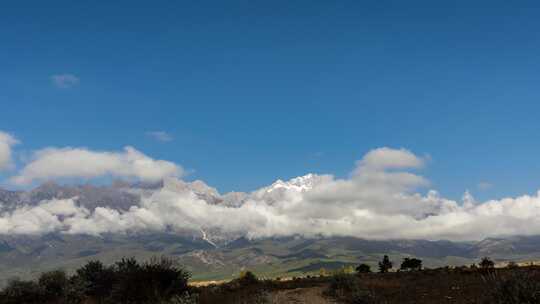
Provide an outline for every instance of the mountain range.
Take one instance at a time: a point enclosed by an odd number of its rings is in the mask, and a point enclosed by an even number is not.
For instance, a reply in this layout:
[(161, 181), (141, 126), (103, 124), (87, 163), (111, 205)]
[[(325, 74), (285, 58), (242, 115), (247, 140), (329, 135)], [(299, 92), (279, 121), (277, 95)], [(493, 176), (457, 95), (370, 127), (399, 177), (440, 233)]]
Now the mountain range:
[[(251, 269), (263, 276), (295, 276), (319, 272), (320, 268), (331, 269), (362, 262), (375, 266), (382, 255), (387, 254), (396, 262), (407, 256), (421, 257), (427, 267), (471, 264), (488, 255), (498, 261), (532, 261), (540, 259), (540, 236), (516, 236), (501, 238), (489, 238), (479, 241), (417, 240), (406, 239), (378, 240), (349, 236), (331, 236), (308, 237), (300, 235), (250, 238), (238, 233), (224, 232), (214, 227), (189, 227), (182, 229), (145, 230), (98, 233), (68, 233), (54, 230), (41, 233), (9, 233), (0, 235), (0, 279), (4, 281), (11, 277), (29, 277), (44, 270), (62, 268), (70, 271), (88, 260), (97, 259), (110, 263), (128, 255), (143, 259), (158, 255), (174, 256), (192, 272), (196, 280), (216, 280), (233, 278), (243, 269)], [(169, 179), (156, 183), (137, 183), (115, 182), (108, 186), (86, 185), (62, 185), (50, 182), (28, 191), (15, 191), (0, 189), (0, 207), (3, 219), (22, 209), (28, 210), (50, 200), (75, 199), (78, 207), (91, 211), (97, 208), (110, 208), (119, 212), (132, 210), (157, 191), (163, 189), (177, 193), (188, 192), (207, 204), (220, 205), (236, 208), (255, 198), (270, 205), (280, 201), (285, 197), (308, 190), (329, 177), (311, 174), (286, 181), (279, 180), (270, 185), (250, 193), (234, 192), (221, 195), (217, 190), (200, 181), (188, 182), (176, 179)]]

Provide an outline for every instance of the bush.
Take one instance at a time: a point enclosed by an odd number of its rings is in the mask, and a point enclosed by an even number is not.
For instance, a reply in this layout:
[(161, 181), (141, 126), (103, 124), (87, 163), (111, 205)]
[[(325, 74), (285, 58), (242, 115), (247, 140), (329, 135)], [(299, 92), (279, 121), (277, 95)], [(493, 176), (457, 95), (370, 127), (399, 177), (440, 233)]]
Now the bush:
[(42, 273), (39, 278), (38, 281), (39, 286), (43, 293), (43, 299), (47, 301), (55, 300), (56, 301), (65, 297), (68, 288), (69, 282), (68, 278), (65, 272), (60, 270), (55, 270), (57, 271), (53, 271)]
[(422, 269), (422, 261), (418, 259), (414, 258), (404, 258), (404, 259), (400, 267), (400, 270), (407, 271), (418, 271)]
[(479, 265), (481, 269), (486, 270), (494, 268), (494, 262), (488, 257), (483, 257)]
[(176, 264), (174, 260), (164, 257), (159, 258), (154, 258), (148, 262), (141, 265), (133, 258), (123, 259), (115, 264), (114, 268), (116, 276), (111, 293), (111, 298), (114, 303), (145, 303), (151, 301), (168, 301), (174, 298), (184, 295), (188, 290), (187, 284), (190, 274), (181, 267)]
[(9, 304), (13, 304), (26, 303), (30, 304), (35, 303), (42, 303), (42, 297), (43, 295), (39, 286), (37, 283), (30, 281), (25, 281), (17, 279), (14, 279), (9, 281), (7, 285), (2, 292), (2, 299), (4, 303)]
[(536, 275), (530, 272), (517, 271), (513, 271), (509, 276), (503, 277), (499, 274), (495, 272), (490, 273), (484, 277), (488, 290), (490, 290), (490, 303), (495, 304), (536, 304), (540, 303), (540, 278)]
[(169, 300), (167, 304), (197, 304), (199, 303), (199, 299), (198, 294), (191, 294), (187, 292), (180, 296), (175, 296), (171, 299)]
[(86, 296), (86, 285), (84, 281), (80, 277), (75, 275), (70, 278), (67, 287), (65, 291), (65, 303), (74, 304), (78, 304), (83, 302)]
[(365, 264), (360, 264), (360, 265), (356, 267), (356, 272), (359, 273), (370, 273), (371, 271), (371, 269), (369, 265)]
[(245, 286), (257, 284), (259, 280), (258, 279), (254, 273), (250, 271), (242, 271), (239, 276), (238, 281), (241, 285)]
[(326, 292), (327, 295), (336, 298), (342, 302), (354, 304), (365, 304), (374, 302), (374, 298), (371, 292), (364, 288), (362, 288), (360, 279), (356, 276), (342, 273), (331, 277), (330, 284)]
[(90, 261), (75, 272), (78, 277), (76, 280), (80, 280), (84, 287), (84, 291), (85, 295), (90, 296), (100, 301), (108, 297), (115, 282), (115, 271), (110, 267), (106, 267), (99, 261)]
[(329, 291), (328, 289), (330, 295), (339, 297), (345, 294), (349, 294), (359, 289), (360, 285), (360, 280), (355, 276), (350, 275), (346, 274), (337, 274), (332, 276), (330, 282)]
[[(112, 266), (106, 266), (98, 261), (90, 261), (76, 271), (75, 275), (68, 277), (65, 272), (59, 270), (42, 273), (36, 282), (30, 281), (13, 280), (0, 292), (0, 303), (5, 304), (26, 303), (31, 304), (35, 303), (78, 304), (87, 301), (101, 303), (174, 303), (196, 303), (197, 299), (195, 295), (189, 293), (188, 280), (191, 274), (186, 271), (172, 259), (163, 257), (152, 259), (148, 262), (140, 264), (133, 258), (123, 259)], [(244, 280), (253, 280), (254, 274), (248, 274)]]

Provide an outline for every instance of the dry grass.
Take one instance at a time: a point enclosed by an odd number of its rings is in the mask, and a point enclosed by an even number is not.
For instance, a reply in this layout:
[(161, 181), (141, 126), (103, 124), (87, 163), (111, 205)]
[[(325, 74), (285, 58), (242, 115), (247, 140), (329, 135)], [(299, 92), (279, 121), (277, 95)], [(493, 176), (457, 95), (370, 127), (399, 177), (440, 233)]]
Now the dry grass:
[[(522, 298), (524, 293), (529, 293), (533, 289), (533, 298), (540, 297), (540, 267), (522, 267), (518, 269), (495, 269), (488, 272), (458, 269), (449, 269), (427, 270), (419, 272), (407, 272), (379, 274), (375, 273), (358, 275), (353, 281), (355, 286), (348, 285), (334, 293), (327, 292), (334, 282), (331, 277), (315, 278), (306, 278), (288, 281), (261, 281), (255, 285), (245, 286), (234, 286), (228, 283), (212, 287), (200, 287), (201, 297), (201, 304), (219, 303), (223, 304), (256, 303), (269, 304), (317, 304), (340, 303), (398, 304), (427, 304), (454, 303), (458, 304), (515, 303), (540, 303), (540, 302), (498, 302), (494, 300), (494, 296), (499, 298), (503, 295), (510, 297), (515, 297), (514, 293)], [(526, 278), (527, 284), (516, 283), (508, 285), (507, 279), (516, 277), (521, 278), (524, 274)], [(498, 280), (494, 281), (486, 280), (486, 274), (495, 274)], [(339, 298), (340, 302), (327, 296)], [(532, 284), (532, 280), (539, 283)]]
[(281, 290), (273, 292), (270, 297), (271, 301), (270, 304), (326, 304), (337, 303), (332, 300), (328, 298), (323, 295), (324, 289), (323, 287), (312, 287), (310, 288), (299, 288), (288, 290)]

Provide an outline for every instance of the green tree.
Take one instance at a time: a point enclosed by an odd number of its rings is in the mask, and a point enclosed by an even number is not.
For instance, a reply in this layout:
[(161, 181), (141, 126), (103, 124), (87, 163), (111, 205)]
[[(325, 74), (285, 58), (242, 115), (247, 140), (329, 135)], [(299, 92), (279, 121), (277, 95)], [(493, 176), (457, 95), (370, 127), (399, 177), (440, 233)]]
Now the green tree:
[(422, 269), (422, 261), (418, 259), (414, 258), (404, 258), (402, 263), (400, 267), (400, 270), (407, 271), (418, 271)]
[(242, 271), (239, 276), (238, 281), (240, 284), (244, 286), (251, 285), (258, 283), (258, 279), (254, 273), (250, 271)]
[(378, 263), (380, 273), (385, 273), (389, 271), (393, 266), (393, 263), (390, 261), (388, 256), (386, 255), (384, 255), (383, 260)]
[(49, 301), (57, 301), (60, 299), (65, 297), (67, 288), (69, 284), (69, 280), (65, 272), (61, 270), (56, 270), (47, 272), (41, 274), (38, 280), (39, 287), (42, 289), (44, 298)]
[(113, 286), (115, 282), (115, 274), (113, 268), (104, 266), (102, 262), (98, 261), (90, 261), (82, 267), (77, 270), (76, 274), (80, 279), (83, 283), (85, 287), (85, 294), (92, 297), (99, 302), (103, 301), (103, 300), (109, 296)]
[(494, 262), (488, 257), (483, 257), (479, 265), (482, 269), (486, 270), (494, 268)]
[(371, 267), (368, 265), (364, 263), (362, 263), (356, 267), (356, 272), (359, 273), (370, 273), (371, 271)]
[(8, 282), (7, 286), (3, 289), (1, 297), (2, 303), (12, 304), (27, 303), (25, 304), (41, 303), (43, 295), (39, 286), (36, 282), (30, 281), (26, 281), (15, 279)]

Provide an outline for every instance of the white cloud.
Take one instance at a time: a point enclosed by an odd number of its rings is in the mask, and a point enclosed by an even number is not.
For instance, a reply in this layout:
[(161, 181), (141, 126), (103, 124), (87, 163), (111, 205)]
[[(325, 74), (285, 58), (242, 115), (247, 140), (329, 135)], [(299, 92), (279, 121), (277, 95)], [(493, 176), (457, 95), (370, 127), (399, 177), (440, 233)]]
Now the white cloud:
[(72, 220), (76, 218), (83, 218), (88, 214), (88, 210), (76, 206), (72, 198), (67, 200), (58, 200), (44, 201), (36, 206), (23, 206), (11, 212), (3, 213), (0, 217), (0, 234), (42, 234), (65, 230), (66, 224), (61, 218), (68, 218)]
[(70, 88), (76, 86), (80, 83), (80, 79), (76, 76), (72, 74), (66, 73), (64, 74), (60, 74), (52, 75), (51, 78), (52, 83), (58, 88), (65, 89)]
[(14, 136), (9, 134), (5, 132), (0, 131), (0, 171), (10, 168), (12, 165), (12, 146), (18, 143), (18, 141)]
[(477, 188), (482, 191), (485, 191), (490, 189), (494, 186), (492, 184), (488, 182), (482, 181), (477, 184)]
[(418, 157), (411, 152), (405, 149), (394, 149), (386, 147), (370, 150), (357, 164), (359, 169), (388, 169), (411, 168), (418, 168), (423, 166), (424, 160)]
[(121, 152), (113, 152), (93, 151), (83, 148), (49, 148), (41, 150), (35, 153), (33, 158), (11, 181), (16, 184), (22, 185), (31, 183), (35, 181), (64, 178), (94, 178), (102, 176), (108, 176), (139, 179), (145, 181), (156, 181), (171, 176), (180, 176), (183, 171), (181, 167), (171, 162), (160, 160), (155, 160), (138, 151), (132, 147), (127, 147)]
[[(173, 179), (167, 179), (163, 188), (152, 190), (131, 190), (142, 195), (141, 204), (124, 211), (104, 207), (88, 210), (77, 206), (76, 199), (46, 201), (34, 207), (23, 207), (0, 216), (0, 233), (44, 233), (54, 231), (77, 234), (127, 233), (141, 231), (185, 230), (200, 231), (217, 231), (224, 235), (244, 236), (256, 238), (263, 237), (300, 235), (309, 236), (352, 236), (371, 239), (430, 239), (475, 240), (493, 236), (540, 234), (540, 193), (478, 203), (468, 191), (464, 194), (462, 202), (446, 199), (433, 190), (422, 193), (417, 190), (428, 185), (428, 181), (421, 176), (405, 171), (409, 168), (418, 168), (424, 162), (409, 151), (385, 148), (371, 151), (359, 162), (350, 178), (337, 179), (330, 175), (309, 175), (286, 182), (280, 181), (251, 193), (224, 197), (239, 197), (242, 203), (217, 202), (208, 196), (221, 196), (215, 190), (199, 182), (191, 184)], [(109, 162), (108, 156), (84, 150), (101, 162)], [(78, 163), (90, 164), (89, 156), (76, 158)], [(62, 162), (53, 162), (53, 168), (61, 166)], [(96, 168), (101, 173), (111, 170)], [(93, 171), (85, 174), (92, 176), (98, 174)], [(65, 158), (70, 154), (57, 154)]]
[(164, 131), (149, 131), (151, 132), (146, 132), (146, 135), (160, 142), (169, 142), (173, 140), (173, 137), (168, 133)]

